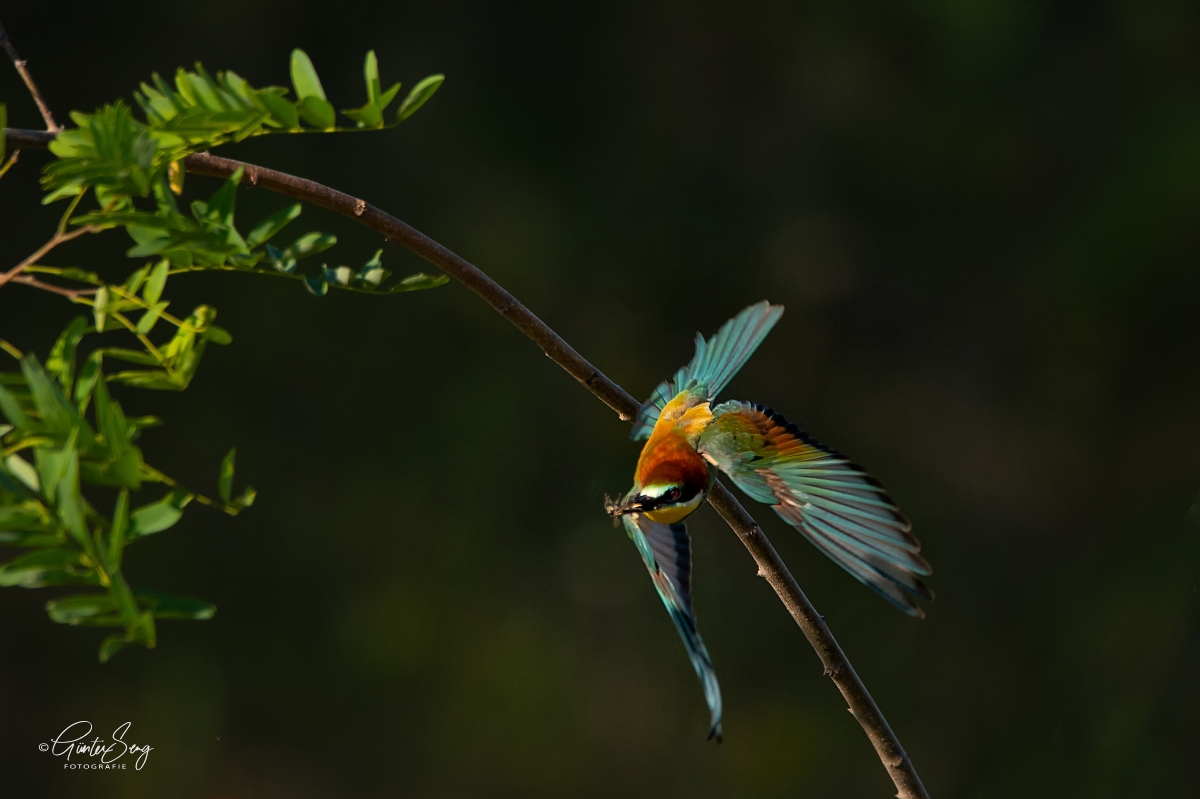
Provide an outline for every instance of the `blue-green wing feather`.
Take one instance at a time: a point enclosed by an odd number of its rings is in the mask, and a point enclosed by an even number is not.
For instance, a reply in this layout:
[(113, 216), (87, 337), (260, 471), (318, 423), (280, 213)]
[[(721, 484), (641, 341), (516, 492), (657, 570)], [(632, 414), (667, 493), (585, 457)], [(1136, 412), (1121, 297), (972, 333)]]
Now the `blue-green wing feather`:
[(720, 740), (722, 733), (722, 701), (719, 686), (710, 656), (696, 628), (691, 599), (691, 567), (690, 540), (685, 524), (666, 525), (654, 522), (638, 513), (622, 516), (626, 530), (642, 557), (657, 591), (682, 639), (696, 673), (701, 682), (711, 715), (710, 736)]
[(783, 306), (771, 306), (766, 300), (745, 309), (724, 324), (716, 334), (706, 341), (701, 334), (697, 334), (695, 354), (689, 364), (681, 368), (672, 379), (659, 384), (639, 412), (631, 434), (632, 440), (642, 440), (648, 437), (665, 405), (682, 391), (697, 391), (706, 399), (712, 399), (725, 388), (762, 342), (783, 313)]
[(911, 526), (880, 484), (860, 467), (804, 433), (775, 412), (760, 405), (733, 400), (714, 408), (714, 421), (702, 432), (696, 448), (753, 498), (767, 504), (825, 554), (904, 612), (917, 616), (924, 614), (915, 600), (934, 598), (923, 581), (932, 571), (910, 531)]

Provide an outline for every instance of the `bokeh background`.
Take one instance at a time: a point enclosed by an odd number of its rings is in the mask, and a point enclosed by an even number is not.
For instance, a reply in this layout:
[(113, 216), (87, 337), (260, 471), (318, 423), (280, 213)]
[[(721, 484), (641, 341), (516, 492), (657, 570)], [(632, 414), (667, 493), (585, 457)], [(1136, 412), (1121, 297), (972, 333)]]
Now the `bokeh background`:
[[(7, 3), (2, 19), (59, 116), (129, 94), (144, 77), (198, 60), (262, 83), (286, 83), (290, 48), (307, 49), (338, 108), (360, 104), (363, 53), (377, 50), (386, 82), (447, 73), (439, 95), (401, 129), (377, 134), (272, 138), (228, 148), (230, 154), (327, 182), (393, 212), (484, 268), (618, 382), (640, 396), (690, 357), (692, 337), (765, 296), (788, 312), (728, 394), (767, 403), (870, 468), (902, 503), (934, 566), (937, 596), (924, 623), (905, 618), (835, 567), (764, 508), (755, 513), (841, 642), (937, 797), (1197, 797), (1200, 527), (1200, 10), (1187, 0), (741, 3), (234, 2), (113, 4)], [(135, 583), (216, 601), (213, 621), (161, 624), (158, 650), (127, 650), (106, 666), (95, 662), (100, 633), (49, 623), (42, 591), (0, 591), (0, 794), (16, 797), (462, 797), (489, 796), (884, 797), (893, 790), (863, 734), (747, 553), (708, 508), (694, 517), (696, 606), (727, 700), (725, 744), (706, 744), (704, 703), (683, 651), (630, 543), (602, 514), (602, 495), (626, 489), (638, 449), (619, 420), (471, 293), (455, 284), (416, 295), (311, 297), (293, 283), (219, 274), (172, 281), (177, 303), (214, 303), (236, 343), (210, 350), (194, 386), (181, 396), (121, 391), (127, 409), (166, 417), (143, 441), (148, 457), (193, 486), (212, 491), (221, 454), (238, 444), (239, 479), (259, 488), (260, 503), (236, 520), (194, 508), (179, 526), (130, 550), (126, 570)], [(143, 772), (69, 773), (36, 745), (84, 717), (104, 731), (131, 720), (131, 738), (155, 746)], [(0, 185), (0, 268), (47, 239), (57, 213), (37, 206), (40, 153), (28, 152)], [(42, 355), (74, 310), (54, 297), (12, 285), (0, 292), (0, 335)], [(338, 259), (360, 264), (381, 242), (352, 223), (310, 208), (297, 224), (339, 234)], [(58, 255), (118, 277), (131, 267), (116, 234)], [(5, 62), (0, 87), (13, 126), (39, 127), (36, 112)], [(239, 218), (250, 222), (283, 204), (277, 196), (244, 191)], [(384, 263), (403, 274), (427, 267), (393, 246)], [(188, 191), (207, 196), (216, 183), (191, 177)]]

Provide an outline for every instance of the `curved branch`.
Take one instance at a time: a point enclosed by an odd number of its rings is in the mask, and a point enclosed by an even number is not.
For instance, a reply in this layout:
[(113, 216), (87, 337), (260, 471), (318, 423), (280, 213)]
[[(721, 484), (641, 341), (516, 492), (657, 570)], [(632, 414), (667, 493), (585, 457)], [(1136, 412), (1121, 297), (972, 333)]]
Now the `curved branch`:
[(61, 126), (56, 123), (50, 110), (41, 95), (27, 67), (27, 61), (20, 58), (1, 23), (0, 25), (0, 48), (6, 52), (30, 93), (44, 121), (49, 132), (56, 133), (62, 130)]
[[(227, 179), (239, 169), (244, 170), (243, 183), (285, 195), (350, 217), (420, 256), (472, 290), (534, 342), (553, 360), (628, 422), (634, 418), (641, 403), (592, 365), (519, 301), (474, 265), (400, 220), (359, 199), (316, 182), (244, 162), (201, 153), (189, 156), (184, 163), (189, 173)], [(912, 762), (819, 613), (813, 607), (760, 527), (732, 494), (720, 482), (715, 484), (707, 500), (743, 542), (757, 563), (759, 575), (766, 579), (797, 623), (867, 735), (897, 789), (898, 799), (929, 799)], [(39, 132), (11, 130), (8, 137), (29, 147), (44, 146), (54, 137)]]

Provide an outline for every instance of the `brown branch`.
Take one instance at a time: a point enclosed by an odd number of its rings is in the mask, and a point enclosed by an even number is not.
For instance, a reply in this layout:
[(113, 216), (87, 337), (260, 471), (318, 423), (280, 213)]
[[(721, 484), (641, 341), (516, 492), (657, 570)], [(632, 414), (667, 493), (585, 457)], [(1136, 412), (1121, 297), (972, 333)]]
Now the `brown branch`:
[(42, 97), (27, 67), (27, 61), (20, 58), (8, 37), (2, 23), (0, 23), (0, 46), (9, 56), (31, 95), (46, 125), (47, 131), (54, 132), (62, 131), (62, 127), (57, 124), (48, 106)]
[[(250, 164), (203, 153), (190, 156), (183, 162), (190, 173), (227, 179), (239, 169), (244, 170), (242, 182), (313, 204), (354, 219), (424, 258), (476, 293), (525, 334), (553, 360), (627, 421), (632, 421), (641, 404), (579, 354), (541, 320), (483, 272), (442, 245), (398, 219), (357, 198), (309, 180)], [(758, 564), (758, 572), (771, 585), (820, 658), (826, 673), (838, 687), (855, 718), (859, 721), (897, 789), (898, 799), (929, 799), (914, 766), (820, 614), (813, 607), (757, 523), (723, 485), (716, 482), (707, 500), (738, 536)], [(9, 138), (31, 147), (42, 146), (52, 138), (33, 131), (9, 131)]]
[(9, 279), (10, 283), (25, 285), (60, 295), (72, 300), (81, 297), (95, 294), (98, 290), (97, 288), (83, 289), (70, 289), (42, 281), (30, 275), (20, 275)]
[(97, 230), (94, 226), (87, 225), (68, 232), (64, 231), (66, 216), (64, 220), (52, 238), (21, 262), (6, 272), (0, 274), (0, 288), (10, 281), (29, 284), (29, 280), (22, 280), (18, 277), (27, 268), (33, 265), (53, 249), (61, 244)]
[(21, 129), (5, 128), (5, 137), (7, 141), (17, 148), (25, 147), (35, 149), (46, 149), (56, 136), (56, 133), (47, 131), (38, 131)]

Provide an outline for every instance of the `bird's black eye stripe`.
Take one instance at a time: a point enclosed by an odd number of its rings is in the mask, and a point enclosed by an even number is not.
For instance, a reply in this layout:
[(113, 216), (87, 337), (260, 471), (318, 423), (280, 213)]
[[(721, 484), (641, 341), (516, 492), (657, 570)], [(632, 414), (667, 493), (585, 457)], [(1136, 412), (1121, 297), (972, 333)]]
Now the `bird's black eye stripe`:
[(650, 510), (669, 505), (678, 504), (689, 501), (701, 491), (701, 486), (689, 485), (673, 486), (656, 497), (644, 497), (642, 503), (645, 509)]

